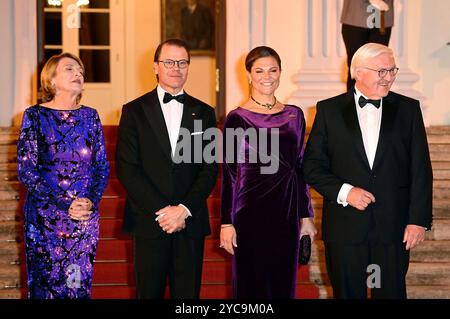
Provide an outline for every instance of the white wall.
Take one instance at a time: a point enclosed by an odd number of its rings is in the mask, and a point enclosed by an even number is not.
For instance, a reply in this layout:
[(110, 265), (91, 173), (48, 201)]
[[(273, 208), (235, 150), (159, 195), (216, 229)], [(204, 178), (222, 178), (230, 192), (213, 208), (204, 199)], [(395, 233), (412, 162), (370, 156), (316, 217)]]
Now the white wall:
[(2, 48), (0, 51), (0, 61), (2, 61), (2, 72), (0, 72), (0, 85), (1, 89), (0, 100), (0, 126), (9, 126), (12, 124), (14, 96), (14, 80), (15, 82), (14, 69), (15, 62), (14, 53), (15, 49), (14, 40), (14, 17), (13, 4), (14, 0), (2, 0), (0, 3), (0, 31), (0, 43), (2, 43)]
[(300, 2), (296, 0), (227, 0), (227, 44), (226, 57), (227, 69), (226, 98), (227, 102), (226, 109), (230, 111), (244, 102), (248, 97), (249, 90), (244, 63), (246, 56), (250, 50), (259, 45), (266, 45), (275, 49), (280, 55), (282, 62), (282, 74), (280, 86), (275, 94), (279, 101), (286, 102), (289, 97), (296, 87), (291, 78), (298, 70), (301, 64), (301, 49), (302, 41), (300, 32), (296, 32), (292, 30), (301, 30), (303, 22), (297, 17), (300, 13)]
[(446, 0), (416, 0), (412, 1), (408, 1), (409, 28), (408, 49), (410, 68), (420, 75), (420, 80), (415, 86), (416, 89), (424, 94), (428, 120), (431, 125), (450, 125), (450, 46), (445, 44), (450, 41), (450, 1)]

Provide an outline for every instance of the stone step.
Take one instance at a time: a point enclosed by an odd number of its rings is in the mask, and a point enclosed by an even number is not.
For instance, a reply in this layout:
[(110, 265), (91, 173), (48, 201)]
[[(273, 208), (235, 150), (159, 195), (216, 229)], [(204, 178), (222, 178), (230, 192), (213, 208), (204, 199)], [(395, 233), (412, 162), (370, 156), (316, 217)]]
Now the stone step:
[(13, 171), (17, 172), (17, 167), (16, 163), (0, 163), (0, 171)]
[(432, 162), (432, 166), (433, 170), (450, 170), (450, 158), (446, 160), (448, 161), (434, 161)]
[(446, 145), (450, 144), (450, 135), (428, 135), (427, 137), (428, 143), (429, 145), (433, 145), (440, 144)]
[(433, 190), (433, 198), (434, 200), (441, 199), (450, 199), (450, 187), (434, 187)]
[(433, 202), (433, 214), (434, 218), (446, 219), (450, 219), (450, 199), (434, 199)]
[[(0, 281), (2, 277), (4, 279), (16, 280), (20, 278), (20, 265), (14, 265), (10, 264), (8, 265), (1, 265), (0, 270)], [(1, 289), (1, 285), (0, 287)]]
[(0, 215), (2, 211), (11, 211), (13, 210), (18, 211), (20, 208), (20, 202), (17, 200), (4, 200), (0, 202)]
[(449, 189), (450, 187), (450, 179), (444, 179), (442, 180), (434, 180), (433, 183), (433, 188), (436, 189), (436, 188)]
[(414, 262), (410, 262), (408, 272), (406, 277), (407, 281), (407, 285), (429, 285), (450, 286), (450, 276), (448, 276), (450, 273), (450, 263), (442, 263), (434, 262), (430, 263)]
[(331, 285), (315, 285), (319, 292), (319, 299), (332, 299), (333, 297), (333, 293)]
[(0, 190), (11, 191), (19, 191), (20, 183), (19, 181), (1, 181), (0, 184)]
[(325, 264), (325, 260), (318, 262), (311, 262), (309, 266), (310, 281), (314, 284), (317, 285), (329, 285), (330, 283)]
[(442, 219), (436, 219), (433, 221), (433, 225), (431, 231), (427, 231), (426, 234), (426, 239), (429, 240), (450, 240), (450, 220)]
[(23, 234), (23, 227), (21, 222), (11, 221), (4, 221), (0, 222), (0, 242), (12, 242), (23, 237), (22, 232)]
[(0, 134), (0, 145), (17, 145), (18, 138), (18, 134), (15, 134), (11, 133), (9, 134)]
[(25, 262), (24, 258), (26, 257), (20, 255), (24, 254), (24, 252), (20, 250), (24, 250), (24, 245), (20, 244), (13, 242), (6, 242), (2, 241), (1, 243), (0, 241), (0, 268), (2, 265), (19, 264)]
[(446, 125), (433, 125), (435, 126), (430, 126), (426, 127), (427, 134), (428, 132), (431, 134), (450, 134), (450, 126)]
[(18, 126), (12, 126), (10, 127), (0, 127), (0, 135), (3, 134), (18, 134), (20, 129)]
[(446, 262), (450, 263), (450, 240), (426, 240), (418, 246), (411, 250), (410, 260), (416, 262)]
[(11, 181), (18, 181), (17, 171), (1, 171), (0, 169), (0, 183)]
[(17, 152), (17, 148), (16, 144), (0, 144), (0, 154), (7, 153), (15, 153)]
[(450, 150), (449, 145), (443, 144), (430, 144), (429, 147), (431, 160), (434, 161), (448, 161), (450, 157)]
[[(18, 221), (22, 220), (22, 213), (15, 210), (0, 210), (0, 222), (7, 221)], [(1, 206), (1, 202), (0, 204)]]
[(439, 286), (423, 285), (425, 286), (419, 285), (408, 285), (407, 288), (407, 295), (409, 299), (450, 299), (450, 286)]
[(433, 176), (434, 180), (450, 180), (450, 169), (433, 169)]
[[(4, 289), (11, 289), (20, 288), (20, 277), (10, 278), (12, 277), (1, 277), (0, 275), (0, 291)], [(19, 273), (20, 275), (20, 272)]]
[(21, 265), (14, 265), (11, 264), (7, 265), (1, 265), (0, 268), (0, 290), (5, 289), (21, 288), (20, 287), (21, 269)]
[(5, 153), (0, 153), (0, 163), (13, 163), (17, 162), (17, 153), (15, 152), (7, 152)]
[(0, 201), (6, 201), (17, 200), (20, 198), (19, 195), (19, 191), (5, 190), (0, 190)]
[(22, 297), (21, 290), (19, 289), (0, 289), (0, 299), (21, 299)]

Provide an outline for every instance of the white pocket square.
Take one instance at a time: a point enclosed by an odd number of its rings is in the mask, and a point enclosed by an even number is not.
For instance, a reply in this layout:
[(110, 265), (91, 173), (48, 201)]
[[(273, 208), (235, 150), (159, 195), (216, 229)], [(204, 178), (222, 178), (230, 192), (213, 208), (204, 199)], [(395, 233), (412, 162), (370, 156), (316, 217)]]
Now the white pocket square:
[(194, 135), (199, 135), (204, 133), (204, 131), (197, 131), (199, 132), (195, 132), (191, 133), (192, 137)]

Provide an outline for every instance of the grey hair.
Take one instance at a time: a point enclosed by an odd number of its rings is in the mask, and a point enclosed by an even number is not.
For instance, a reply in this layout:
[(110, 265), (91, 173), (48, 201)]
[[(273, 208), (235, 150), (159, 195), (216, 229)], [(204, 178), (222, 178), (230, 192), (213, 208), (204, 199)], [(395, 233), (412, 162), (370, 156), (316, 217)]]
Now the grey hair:
[(367, 43), (358, 49), (353, 56), (351, 63), (350, 70), (351, 78), (354, 80), (356, 71), (358, 68), (363, 66), (366, 60), (376, 57), (382, 54), (388, 54), (394, 57), (393, 50), (386, 46), (381, 44), (375, 43)]

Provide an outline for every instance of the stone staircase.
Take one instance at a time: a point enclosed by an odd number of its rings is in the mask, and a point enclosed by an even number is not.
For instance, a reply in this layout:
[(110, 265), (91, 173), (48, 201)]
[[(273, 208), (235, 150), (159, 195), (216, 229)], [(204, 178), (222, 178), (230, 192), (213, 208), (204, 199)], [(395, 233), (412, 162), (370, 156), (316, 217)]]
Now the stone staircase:
[[(433, 214), (434, 218), (432, 230), (426, 233), (426, 241), (412, 250), (407, 280), (408, 298), (441, 298), (450, 299), (450, 127), (429, 127), (427, 131), (432, 163), (434, 179), (433, 186)], [(311, 281), (315, 283), (319, 289), (320, 298), (332, 298), (332, 292), (326, 272), (324, 256), (323, 240), (317, 240), (314, 246), (310, 271)], [(314, 205), (320, 209), (316, 209), (316, 222), (319, 227), (321, 223), (321, 197), (313, 191), (312, 194)]]
[[(408, 275), (408, 292), (410, 298), (450, 298), (450, 232), (450, 127), (432, 127), (427, 129), (434, 173), (434, 200), (433, 204), (434, 220), (432, 231), (427, 233), (427, 240), (420, 246), (412, 251), (410, 269)], [(24, 263), (23, 224), (23, 215), (22, 211), (24, 192), (17, 179), (16, 164), (16, 156), (17, 128), (0, 128), (0, 299), (26, 298), (26, 272)], [(131, 244), (130, 238), (120, 232), (121, 215), (123, 211), (123, 191), (114, 176), (114, 167), (112, 167), (112, 174), (109, 185), (101, 204), (101, 236), (94, 273), (93, 298), (134, 298), (134, 281), (132, 267)], [(218, 247), (219, 215), (219, 183), (208, 201), (211, 212), (212, 235), (208, 237), (205, 246), (204, 271), (202, 285), (202, 298), (230, 298), (230, 276), (231, 270), (230, 259)], [(332, 294), (324, 264), (323, 243), (320, 239), (315, 242), (310, 267), (299, 267), (297, 298), (331, 298)], [(313, 206), (316, 213), (316, 222), (320, 229), (322, 203), (320, 195), (312, 190)], [(110, 148), (110, 160), (114, 150)], [(114, 140), (112, 136), (105, 137)]]

